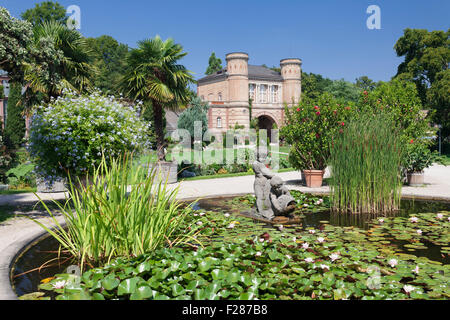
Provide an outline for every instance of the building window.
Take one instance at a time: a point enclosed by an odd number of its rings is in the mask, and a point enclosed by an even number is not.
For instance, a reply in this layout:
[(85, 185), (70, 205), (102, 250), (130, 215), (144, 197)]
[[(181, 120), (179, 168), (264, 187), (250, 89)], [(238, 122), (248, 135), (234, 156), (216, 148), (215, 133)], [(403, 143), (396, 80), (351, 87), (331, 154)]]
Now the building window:
[(249, 99), (252, 99), (252, 101), (255, 101), (255, 97), (256, 85), (254, 84), (249, 84)]
[(272, 87), (271, 85), (271, 102), (273, 103), (277, 103), (278, 101), (278, 87), (277, 85), (273, 85)]
[(217, 117), (217, 128), (222, 128), (222, 121), (221, 117)]
[(222, 94), (220, 91), (218, 94), (218, 101), (222, 101)]
[(259, 88), (259, 102), (262, 103), (266, 103), (267, 101), (267, 85), (260, 85)]
[(201, 98), (202, 101), (204, 101), (204, 95), (202, 95)]

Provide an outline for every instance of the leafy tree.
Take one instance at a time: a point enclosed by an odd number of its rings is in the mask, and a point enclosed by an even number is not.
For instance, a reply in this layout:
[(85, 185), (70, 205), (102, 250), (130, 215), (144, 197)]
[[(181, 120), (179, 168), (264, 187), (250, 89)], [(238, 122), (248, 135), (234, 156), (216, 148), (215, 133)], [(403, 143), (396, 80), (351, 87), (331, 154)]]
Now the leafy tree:
[(22, 19), (27, 20), (35, 26), (40, 24), (44, 22), (54, 21), (58, 22), (62, 24), (66, 24), (67, 20), (66, 13), (66, 9), (62, 5), (57, 2), (49, 1), (43, 1), (45, 2), (35, 4), (35, 7), (27, 10), (21, 15)]
[(450, 32), (450, 28), (447, 32), (443, 31), (428, 31), (424, 29), (412, 29), (406, 28), (404, 32), (403, 36), (399, 38), (394, 47), (396, 52), (399, 57), (404, 56), (405, 60), (399, 65), (396, 77), (401, 79), (414, 81), (416, 83), (418, 92), (423, 104), (426, 105), (427, 101), (426, 93), (428, 89), (434, 82), (438, 73), (444, 70), (448, 69), (448, 64), (450, 60), (450, 42), (449, 38)]
[(191, 72), (177, 62), (187, 54), (181, 45), (174, 43), (174, 40), (169, 38), (165, 42), (158, 36), (154, 37), (156, 38), (143, 40), (138, 43), (138, 48), (132, 50), (127, 58), (127, 70), (124, 76), (122, 84), (125, 94), (132, 99), (138, 99), (146, 102), (150, 100), (153, 108), (154, 124), (156, 139), (158, 161), (165, 161), (165, 149), (166, 142), (164, 138), (163, 113), (164, 108), (170, 108), (174, 109), (182, 107), (187, 103), (190, 95), (187, 86), (194, 81)]
[(205, 73), (206, 75), (210, 75), (215, 73), (223, 68), (222, 65), (222, 61), (221, 59), (216, 57), (214, 52), (213, 51), (209, 59), (209, 64), (207, 69)]
[(59, 96), (64, 88), (69, 88), (78, 91), (83, 91), (91, 85), (90, 78), (94, 68), (91, 64), (90, 51), (85, 40), (77, 30), (71, 30), (55, 21), (44, 22), (34, 28), (34, 36), (30, 45), (36, 53), (31, 63), (25, 63), (25, 79), (28, 84), (27, 88), (34, 94), (42, 93), (46, 102), (50, 101), (50, 98)]
[(398, 124), (402, 132), (401, 136), (405, 145), (411, 141), (422, 140), (427, 143), (430, 141), (422, 138), (429, 136), (431, 129), (429, 126), (429, 117), (422, 111), (423, 107), (415, 85), (412, 82), (395, 79), (388, 82), (381, 83), (377, 88), (370, 92), (364, 92), (361, 96), (359, 103), (359, 109), (370, 112), (374, 114), (383, 113), (387, 114), (394, 123)]
[(371, 91), (376, 88), (377, 85), (378, 84), (366, 76), (362, 76), (358, 78), (357, 78), (355, 83), (356, 87), (364, 91)]
[(306, 73), (302, 72), (302, 97), (308, 97), (312, 99), (316, 99), (323, 93), (324, 93), (327, 86), (331, 85), (332, 80), (325, 78), (321, 75), (312, 73)]
[(0, 69), (1, 69), (7, 72), (12, 81), (21, 81), (23, 77), (23, 71), (22, 66), (25, 61), (29, 61), (32, 53), (31, 51), (26, 49), (33, 36), (32, 26), (29, 22), (20, 20), (10, 16), (9, 12), (4, 8), (0, 7)]
[(0, 99), (3, 99), (4, 97), (4, 89), (3, 85), (0, 84)]
[(340, 99), (347, 101), (357, 102), (359, 98), (361, 90), (354, 84), (343, 79), (339, 80), (332, 81), (327, 87), (325, 87), (324, 91), (331, 93), (335, 98)]
[(444, 139), (450, 138), (450, 70), (447, 69), (436, 74), (435, 80), (427, 93), (427, 97), (431, 107), (435, 110), (435, 115), (434, 113), (433, 119), (436, 123), (442, 126), (441, 130), (441, 134)]
[(110, 36), (104, 35), (97, 38), (87, 38), (86, 41), (88, 46), (92, 52), (93, 64), (99, 72), (93, 75), (93, 85), (108, 94), (113, 94), (117, 92), (119, 87), (121, 78), (125, 72), (126, 66), (126, 57), (129, 50), (127, 45), (119, 43), (119, 42)]
[(178, 121), (178, 128), (188, 130), (192, 139), (193, 144), (194, 132), (194, 125), (196, 121), (200, 121), (202, 125), (202, 138), (208, 127), (208, 120), (207, 113), (209, 108), (208, 104), (203, 102), (199, 97), (195, 97), (191, 100), (189, 108), (180, 114)]
[(6, 183), (6, 173), (9, 169), (13, 160), (13, 158), (10, 152), (4, 142), (2, 128), (2, 123), (0, 118), (0, 182), (4, 183), (5, 181)]
[(7, 110), (7, 116), (5, 130), (5, 140), (10, 147), (10, 148), (15, 149), (19, 147), (23, 140), (25, 133), (25, 121), (23, 116), (22, 97), (22, 85), (19, 83), (13, 83), (9, 86), (11, 87), (10, 92), (8, 99)]

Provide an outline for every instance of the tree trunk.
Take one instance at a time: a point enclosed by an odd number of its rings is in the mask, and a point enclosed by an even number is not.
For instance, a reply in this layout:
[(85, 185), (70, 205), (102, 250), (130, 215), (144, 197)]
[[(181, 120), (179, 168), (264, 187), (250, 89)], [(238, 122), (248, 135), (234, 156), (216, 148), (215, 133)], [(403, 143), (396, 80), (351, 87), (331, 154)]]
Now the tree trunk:
[(157, 154), (158, 162), (161, 161), (165, 161), (165, 141), (164, 137), (163, 118), (163, 110), (161, 105), (159, 102), (153, 101), (152, 106), (153, 106), (153, 110), (154, 122), (156, 138)]

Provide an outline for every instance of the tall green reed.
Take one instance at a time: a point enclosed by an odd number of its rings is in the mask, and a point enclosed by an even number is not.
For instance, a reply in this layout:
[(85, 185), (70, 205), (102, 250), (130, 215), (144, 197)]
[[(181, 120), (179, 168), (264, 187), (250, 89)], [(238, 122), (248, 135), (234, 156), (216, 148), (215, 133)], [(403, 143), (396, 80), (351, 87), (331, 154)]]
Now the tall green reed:
[(330, 164), (332, 178), (330, 182), (332, 209), (339, 212), (362, 213), (385, 213), (399, 209), (401, 196), (401, 159), (404, 152), (399, 130), (394, 123), (382, 114), (376, 115), (362, 114), (346, 125), (344, 130), (333, 140), (331, 147)]
[(94, 170), (92, 176), (86, 177), (86, 182), (77, 179), (76, 184), (69, 179), (69, 191), (70, 197), (63, 206), (55, 201), (66, 222), (66, 226), (61, 225), (45, 203), (41, 201), (54, 222), (54, 228), (46, 226), (38, 221), (34, 220), (56, 239), (62, 247), (77, 259), (82, 267), (87, 263), (92, 266), (107, 262), (114, 257), (133, 257), (156, 249), (163, 246), (175, 246), (195, 242), (194, 232), (195, 228), (190, 228), (190, 224), (185, 223), (185, 217), (193, 210), (176, 199), (179, 189), (168, 186), (167, 181), (158, 176), (154, 169), (148, 175), (142, 171), (149, 166), (132, 167), (132, 156), (126, 155), (119, 159), (114, 159), (108, 162), (103, 158), (99, 167)]

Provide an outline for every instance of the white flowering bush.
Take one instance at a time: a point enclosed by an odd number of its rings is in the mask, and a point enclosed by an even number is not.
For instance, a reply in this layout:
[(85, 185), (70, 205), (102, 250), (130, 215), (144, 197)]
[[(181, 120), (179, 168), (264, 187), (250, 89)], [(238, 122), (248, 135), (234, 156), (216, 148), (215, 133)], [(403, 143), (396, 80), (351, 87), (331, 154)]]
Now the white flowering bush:
[(62, 96), (52, 101), (46, 106), (39, 106), (33, 116), (31, 123), (29, 149), (30, 153), (35, 159), (36, 165), (36, 173), (50, 181), (54, 181), (69, 174), (73, 176), (83, 176), (101, 163), (103, 153), (108, 160), (120, 156), (124, 151), (139, 153), (144, 147), (149, 147), (147, 142), (148, 138), (147, 132), (148, 124), (144, 123), (139, 117), (136, 110), (119, 102), (113, 97), (106, 97), (97, 92), (88, 96), (78, 95), (70, 91), (65, 90)]

